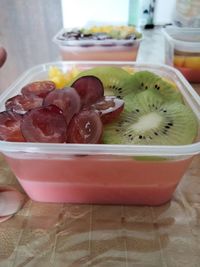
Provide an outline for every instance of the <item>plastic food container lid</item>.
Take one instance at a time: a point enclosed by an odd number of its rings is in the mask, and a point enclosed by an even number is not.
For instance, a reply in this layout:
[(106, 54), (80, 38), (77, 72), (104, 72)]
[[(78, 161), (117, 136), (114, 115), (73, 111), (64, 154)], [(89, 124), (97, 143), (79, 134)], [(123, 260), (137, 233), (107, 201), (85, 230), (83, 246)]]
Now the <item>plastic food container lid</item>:
[(186, 52), (200, 53), (200, 28), (183, 28), (171, 26), (170, 26), (163, 29), (163, 32), (166, 38), (174, 45), (174, 49), (181, 51)]
[[(44, 154), (48, 157), (55, 154), (58, 158), (61, 155), (68, 155), (72, 156), (81, 155), (113, 155), (136, 156), (160, 156), (175, 157), (179, 156), (183, 157), (191, 155), (195, 155), (200, 153), (200, 137), (199, 135), (193, 144), (175, 146), (159, 145), (135, 145), (91, 144), (62, 144), (42, 143), (20, 142), (14, 142), (0, 141), (0, 151), (4, 153), (15, 153), (15, 158), (17, 153), (25, 153)], [(6, 100), (20, 92), (21, 88), (26, 84), (30, 82), (47, 79), (48, 73), (50, 67), (54, 66), (65, 72), (76, 66), (81, 69), (85, 69), (103, 65), (125, 67), (125, 66), (133, 68), (135, 71), (148, 70), (174, 82), (178, 87), (186, 102), (197, 116), (198, 122), (200, 126), (200, 99), (198, 95), (180, 72), (174, 68), (161, 64), (150, 64), (131, 62), (108, 62), (101, 62), (85, 61), (86, 62), (71, 61), (67, 62), (63, 61), (58, 62), (52, 62), (36, 66), (25, 72), (19, 79), (0, 95), (0, 111), (6, 110), (4, 105)]]
[(135, 39), (120, 39), (122, 40), (117, 39), (99, 40), (65, 40), (64, 37), (62, 39), (62, 35), (66, 32), (73, 30), (74, 29), (61, 29), (53, 38), (53, 42), (61, 46), (80, 46), (84, 47), (95, 46), (117, 46), (121, 45), (128, 46), (134, 45), (136, 43), (140, 42), (142, 39), (142, 37)]

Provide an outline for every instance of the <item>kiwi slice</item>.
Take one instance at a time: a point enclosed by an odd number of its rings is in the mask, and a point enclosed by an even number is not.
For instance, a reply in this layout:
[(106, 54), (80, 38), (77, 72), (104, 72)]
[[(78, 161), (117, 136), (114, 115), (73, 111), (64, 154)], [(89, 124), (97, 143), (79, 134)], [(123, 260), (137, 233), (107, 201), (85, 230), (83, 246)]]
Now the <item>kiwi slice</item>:
[(196, 118), (190, 108), (179, 102), (167, 102), (163, 100), (164, 99), (150, 90), (148, 90), (136, 95), (132, 103), (132, 109), (126, 110), (123, 112), (118, 121), (109, 125), (104, 128), (103, 138), (103, 142), (107, 144), (128, 144), (151, 145), (183, 145), (192, 143), (196, 137), (198, 128)]
[(113, 66), (97, 66), (99, 67), (92, 68), (88, 70), (86, 70), (80, 73), (79, 74), (75, 79), (76, 79), (83, 76), (92, 75), (97, 77), (102, 81), (104, 88), (104, 95), (114, 95), (121, 99), (124, 97), (124, 90), (123, 86), (125, 81), (129, 79), (132, 75), (125, 70), (119, 67)]
[[(152, 102), (150, 101), (154, 101), (153, 104), (153, 105), (158, 106), (161, 104), (159, 103), (164, 103), (164, 99), (161, 94), (157, 91), (153, 89), (148, 89), (148, 91), (143, 91), (139, 93), (137, 94), (133, 93), (129, 94), (128, 95), (124, 97), (125, 106), (125, 110), (129, 112), (132, 112), (136, 104), (135, 102), (138, 101), (138, 97), (139, 98), (139, 102), (141, 97), (142, 98), (144, 99), (140, 100), (145, 102), (140, 103), (140, 105), (143, 105), (143, 110), (147, 112), (149, 110), (149, 106), (148, 105)], [(138, 95), (139, 94), (143, 95), (139, 97), (138, 96)], [(148, 102), (149, 100), (150, 102), (150, 103)], [(138, 104), (137, 105), (138, 107)]]
[(132, 75), (131, 76), (124, 84), (124, 93), (125, 95), (129, 95), (130, 93), (135, 94), (139, 93), (139, 92), (151, 89), (156, 91), (163, 96), (165, 100), (170, 101), (174, 101), (183, 102), (182, 96), (175, 86), (171, 85), (173, 84), (164, 80), (159, 76), (151, 72), (147, 71), (139, 71)]

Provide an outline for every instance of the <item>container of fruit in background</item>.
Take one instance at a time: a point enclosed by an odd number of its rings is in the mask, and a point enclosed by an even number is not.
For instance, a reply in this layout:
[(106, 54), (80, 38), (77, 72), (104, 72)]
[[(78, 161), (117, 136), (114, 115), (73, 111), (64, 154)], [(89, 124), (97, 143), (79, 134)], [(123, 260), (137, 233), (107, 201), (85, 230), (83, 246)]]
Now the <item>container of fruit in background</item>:
[(196, 93), (182, 75), (173, 68), (165, 65), (155, 65), (123, 62), (119, 63), (111, 62), (53, 62), (34, 67), (26, 72), (7, 90), (0, 97), (0, 105), (1, 109), (0, 118), (0, 149), (16, 177), (31, 199), (44, 202), (85, 203), (154, 205), (160, 205), (170, 200), (194, 156), (200, 152), (200, 138), (199, 134), (200, 116), (200, 102)]
[(166, 63), (175, 67), (182, 72), (182, 74), (186, 77), (189, 82), (196, 83), (200, 83), (200, 28), (188, 28), (170, 27), (166, 27), (163, 31), (165, 37)]
[(58, 46), (60, 50), (61, 54), (63, 60), (86, 60), (109, 61), (135, 61), (137, 56), (139, 46), (142, 39), (142, 34), (137, 31), (134, 26), (95, 26), (90, 28), (74, 29), (63, 29), (57, 33), (53, 40)]

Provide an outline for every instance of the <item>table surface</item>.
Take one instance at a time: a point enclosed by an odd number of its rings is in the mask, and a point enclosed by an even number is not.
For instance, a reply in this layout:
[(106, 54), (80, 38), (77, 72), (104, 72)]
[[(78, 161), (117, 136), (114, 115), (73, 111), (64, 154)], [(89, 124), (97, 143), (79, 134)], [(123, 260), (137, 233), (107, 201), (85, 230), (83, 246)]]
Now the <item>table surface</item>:
[[(14, 216), (9, 220), (0, 224), (0, 267), (44, 266), (75, 267), (80, 266), (151, 267), (200, 267), (200, 158), (196, 156), (175, 192), (172, 201), (159, 207), (138, 206), (84, 205), (62, 204), (48, 204), (33, 202), (27, 196), (24, 207)], [(37, 64), (59, 59), (58, 49), (51, 43), (51, 38), (62, 26), (60, 1), (46, 0), (42, 2), (29, 0), (29, 4), (22, 1), (11, 1), (1, 0), (0, 5), (0, 25), (4, 26), (0, 31), (1, 43), (7, 47), (9, 54), (7, 63), (0, 71), (0, 85), (1, 91), (5, 90), (23, 71)], [(140, 48), (138, 61), (164, 63), (164, 42), (159, 29), (145, 31), (145, 39)], [(13, 185), (23, 191), (1, 155), (0, 160), (0, 185)], [(195, 90), (200, 94), (200, 85), (194, 85)]]

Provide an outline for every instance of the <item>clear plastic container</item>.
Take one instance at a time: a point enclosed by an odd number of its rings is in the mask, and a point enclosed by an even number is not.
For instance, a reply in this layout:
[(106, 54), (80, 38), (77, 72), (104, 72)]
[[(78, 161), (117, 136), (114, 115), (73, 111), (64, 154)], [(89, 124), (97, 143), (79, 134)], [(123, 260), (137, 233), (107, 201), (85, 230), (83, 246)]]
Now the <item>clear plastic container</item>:
[(165, 37), (166, 63), (175, 67), (182, 72), (182, 74), (186, 77), (189, 82), (200, 83), (200, 28), (187, 28), (171, 27), (167, 27), (163, 29), (163, 31)]
[(94, 61), (92, 60), (99, 61), (134, 61), (136, 60), (139, 47), (142, 38), (138, 38), (135, 40), (119, 40), (115, 39), (103, 40), (65, 40), (61, 38), (63, 33), (64, 33), (70, 29), (63, 29), (57, 33), (53, 39), (53, 41), (58, 45), (63, 60), (74, 61)]
[[(0, 141), (0, 150), (4, 155), (13, 172), (30, 198), (37, 201), (48, 202), (92, 203), (117, 204), (160, 205), (171, 199), (174, 192), (183, 175), (187, 169), (194, 156), (200, 152), (200, 135), (193, 144), (181, 146), (152, 146), (136, 145), (74, 144), (21, 143)], [(49, 68), (53, 65), (65, 71), (70, 70), (75, 64), (80, 68), (85, 69), (100, 65), (105, 65), (128, 66), (132, 68), (136, 71), (143, 70), (149, 70), (176, 84), (183, 96), (187, 105), (195, 112), (200, 125), (200, 100), (196, 93), (182, 75), (173, 68), (165, 65), (156, 65), (122, 62), (74, 62), (54, 62), (34, 67), (25, 73), (9, 88), (0, 96), (0, 107), (3, 111), (5, 100), (17, 94), (23, 86), (29, 82), (47, 78)]]
[(200, 28), (200, 1), (198, 0), (176, 0), (176, 2), (173, 19), (174, 23), (179, 26), (184, 27), (189, 27)]

